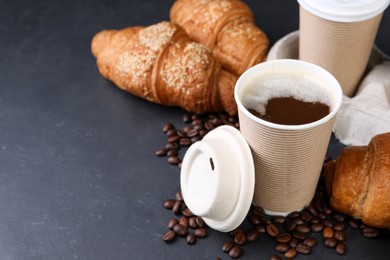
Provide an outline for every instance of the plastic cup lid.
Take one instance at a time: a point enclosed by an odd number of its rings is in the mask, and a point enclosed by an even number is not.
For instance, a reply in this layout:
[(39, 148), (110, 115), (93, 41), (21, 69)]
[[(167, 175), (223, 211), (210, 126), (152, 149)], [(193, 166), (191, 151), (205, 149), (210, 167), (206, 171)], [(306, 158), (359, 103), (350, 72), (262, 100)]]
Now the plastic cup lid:
[(299, 4), (307, 10), (313, 14), (325, 19), (338, 22), (356, 22), (366, 20), (375, 16), (379, 14), (385, 10), (389, 4), (390, 0), (298, 0)]
[(182, 163), (181, 174), (181, 188), (184, 200), (187, 206), (194, 214), (202, 217), (208, 226), (218, 231), (227, 232), (232, 230), (239, 226), (245, 218), (248, 212), (252, 202), (254, 190), (254, 165), (251, 151), (245, 139), (236, 128), (229, 126), (220, 126), (207, 134), (202, 141), (199, 141), (190, 146), (185, 155)]

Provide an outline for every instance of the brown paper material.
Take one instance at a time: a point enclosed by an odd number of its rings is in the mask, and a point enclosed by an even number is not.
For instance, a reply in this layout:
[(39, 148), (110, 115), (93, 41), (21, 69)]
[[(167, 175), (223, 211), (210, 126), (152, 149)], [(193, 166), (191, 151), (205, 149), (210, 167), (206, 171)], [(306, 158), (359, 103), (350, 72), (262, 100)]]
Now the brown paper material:
[(348, 96), (353, 96), (358, 85), (365, 70), (380, 22), (382, 17), (382, 13), (374, 17), (364, 21), (356, 22), (336, 22), (327, 20), (316, 16), (307, 11), (302, 7), (300, 7), (299, 59), (317, 64), (330, 72), (339, 82), (343, 89), (344, 94)]

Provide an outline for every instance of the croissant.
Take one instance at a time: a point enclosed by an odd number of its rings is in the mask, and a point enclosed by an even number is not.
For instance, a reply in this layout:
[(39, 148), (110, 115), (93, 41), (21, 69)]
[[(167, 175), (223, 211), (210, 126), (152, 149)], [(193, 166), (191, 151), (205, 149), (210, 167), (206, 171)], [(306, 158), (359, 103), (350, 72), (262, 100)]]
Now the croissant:
[(326, 167), (326, 185), (327, 191), (330, 196), (330, 203), (333, 208), (339, 211), (352, 216), (358, 219), (362, 219), (363, 223), (376, 227), (390, 229), (390, 132), (373, 137), (367, 146), (351, 146), (344, 149), (340, 156), (336, 159), (335, 164), (331, 164)]
[(170, 9), (170, 17), (171, 21), (183, 27), (190, 37), (192, 39), (212, 49), (215, 57), (219, 59), (225, 69), (237, 75), (241, 75), (246, 70), (256, 64), (265, 60), (269, 47), (269, 40), (265, 33), (255, 25), (252, 11), (246, 4), (238, 0), (177, 0)]
[(152, 102), (173, 106), (179, 106), (189, 111), (196, 113), (216, 112), (225, 111), (232, 115), (237, 114), (237, 108), (234, 98), (234, 85), (238, 77), (222, 69), (220, 62), (213, 56), (211, 51), (202, 45), (191, 40), (183, 29), (169, 22), (165, 21), (146, 27), (131, 27), (120, 30), (105, 30), (98, 33), (93, 37), (91, 45), (92, 54), (96, 57), (98, 69), (103, 76), (111, 81), (121, 89)]

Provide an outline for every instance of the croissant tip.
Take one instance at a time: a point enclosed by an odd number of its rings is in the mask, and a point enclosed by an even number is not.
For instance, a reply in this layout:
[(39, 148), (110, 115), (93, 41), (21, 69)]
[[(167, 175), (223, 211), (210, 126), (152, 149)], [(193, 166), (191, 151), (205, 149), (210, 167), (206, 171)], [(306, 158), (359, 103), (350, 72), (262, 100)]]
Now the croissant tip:
[(111, 37), (111, 35), (115, 32), (112, 30), (104, 30), (95, 34), (92, 39), (91, 44), (91, 51), (94, 56), (95, 57), (99, 56), (98, 55), (102, 50), (106, 46), (107, 46)]

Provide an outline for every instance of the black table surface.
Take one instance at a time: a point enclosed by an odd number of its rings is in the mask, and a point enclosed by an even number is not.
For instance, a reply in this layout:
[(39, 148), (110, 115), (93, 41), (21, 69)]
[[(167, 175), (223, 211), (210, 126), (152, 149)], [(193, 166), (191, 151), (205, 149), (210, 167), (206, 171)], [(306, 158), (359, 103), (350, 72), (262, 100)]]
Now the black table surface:
[[(123, 0), (117, 1), (99, 0), (63, 1), (41, 0), (34, 1), (16, 0), (12, 1), (0, 1), (0, 259), (200, 259), (229, 258), (221, 250), (221, 245), (230, 238), (229, 234), (209, 230), (209, 236), (190, 247), (183, 239), (167, 245), (162, 239), (168, 220), (174, 215), (162, 206), (165, 199), (174, 197), (179, 188), (179, 168), (168, 164), (166, 160), (155, 156), (155, 149), (166, 145), (166, 138), (161, 129), (167, 121), (181, 127), (183, 109), (153, 104), (121, 91), (99, 74), (95, 61), (90, 52), (90, 43), (94, 34), (103, 29), (117, 29), (129, 26), (153, 24), (168, 19), (172, 0)], [(271, 1), (246, 0), (247, 4), (253, 9), (257, 25), (267, 33), (272, 44), (288, 33), (298, 29), (298, 5), (296, 1), (275, 0)], [(364, 239), (358, 230), (347, 229), (349, 253), (342, 257), (322, 246), (317, 246), (309, 256), (298, 256), (297, 259), (313, 258), (322, 259), (384, 259), (390, 255), (390, 240), (388, 236), (375, 239)], [(246, 246), (242, 259), (268, 259), (273, 252), (274, 242), (263, 235), (259, 240)], [(386, 11), (375, 44), (386, 53), (390, 53), (390, 12)], [(343, 147), (332, 137), (329, 148), (329, 155), (336, 157)]]

